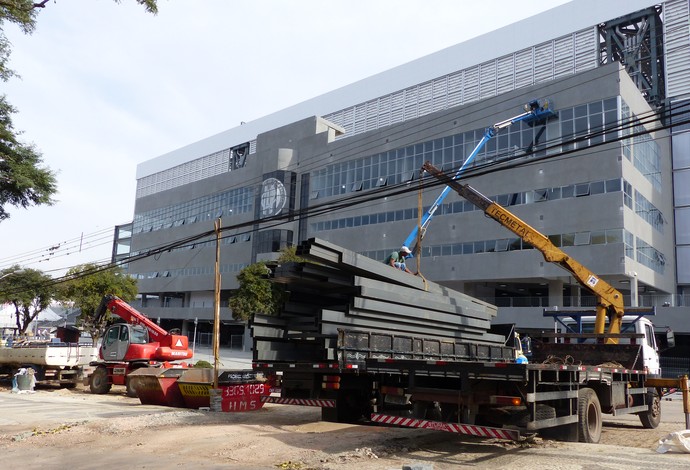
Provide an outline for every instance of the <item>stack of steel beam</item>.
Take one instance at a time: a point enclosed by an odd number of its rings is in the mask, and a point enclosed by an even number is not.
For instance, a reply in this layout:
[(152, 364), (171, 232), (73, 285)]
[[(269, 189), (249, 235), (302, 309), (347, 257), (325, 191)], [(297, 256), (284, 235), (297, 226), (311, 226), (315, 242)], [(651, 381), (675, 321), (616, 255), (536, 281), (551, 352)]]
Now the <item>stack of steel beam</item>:
[(273, 281), (283, 284), (288, 292), (288, 299), (277, 316), (256, 315), (252, 323), (252, 333), (254, 341), (254, 360), (259, 361), (307, 361), (335, 359), (338, 330), (354, 330), (389, 333), (414, 337), (426, 337), (447, 341), (502, 345), (506, 342), (503, 336), (489, 333), (491, 319), (496, 315), (496, 307), (492, 305), (368, 258), (328, 242), (317, 239), (311, 239), (298, 246), (297, 254), (309, 262), (283, 264), (274, 268), (272, 276)]

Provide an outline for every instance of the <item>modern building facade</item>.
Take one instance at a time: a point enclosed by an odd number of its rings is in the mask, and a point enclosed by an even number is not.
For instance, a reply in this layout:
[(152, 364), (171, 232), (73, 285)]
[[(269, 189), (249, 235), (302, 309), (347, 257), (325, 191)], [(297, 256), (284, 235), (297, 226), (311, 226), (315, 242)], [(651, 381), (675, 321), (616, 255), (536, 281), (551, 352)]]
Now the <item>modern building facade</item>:
[[(690, 137), (686, 101), (690, 96), (690, 33), (688, 0), (608, 2), (578, 0), (517, 23), (142, 163), (137, 170), (137, 194), (132, 227), (120, 226), (113, 257), (124, 257), (129, 246), (129, 273), (138, 277), (143, 312), (191, 332), (193, 320), (207, 324), (212, 317), (216, 240), (214, 220), (222, 219), (219, 266), (222, 278), (221, 300), (226, 303), (237, 283), (235, 276), (245, 266), (258, 260), (275, 258), (280, 249), (315, 236), (379, 260), (398, 247), (417, 223), (419, 198), (424, 209), (437, 197), (440, 187), (420, 186), (419, 167), (427, 160), (448, 171), (460, 166), (490, 125), (522, 112), (522, 105), (536, 98), (549, 98), (558, 116), (541, 125), (514, 124), (490, 141), (467, 170), (465, 182), (507, 207), (546, 235), (555, 244), (624, 293), (627, 305), (668, 305), (668, 324), (683, 317), (690, 292), (690, 167)], [(429, 279), (499, 305), (499, 319), (529, 326), (543, 325), (542, 307), (589, 305), (593, 301), (569, 275), (454, 194), (445, 201), (432, 222), (422, 245), (421, 272)], [(222, 312), (226, 337), (243, 333), (226, 307)]]

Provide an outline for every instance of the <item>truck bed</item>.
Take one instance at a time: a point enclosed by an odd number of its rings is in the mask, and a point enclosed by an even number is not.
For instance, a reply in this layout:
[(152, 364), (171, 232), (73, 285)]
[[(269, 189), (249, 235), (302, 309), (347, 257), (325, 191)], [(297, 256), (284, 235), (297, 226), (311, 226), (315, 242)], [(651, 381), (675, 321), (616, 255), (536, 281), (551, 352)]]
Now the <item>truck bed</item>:
[(0, 347), (0, 365), (15, 367), (19, 367), (25, 365), (37, 365), (47, 367), (65, 367), (86, 366), (92, 361), (97, 359), (98, 353), (97, 349), (91, 345), (86, 345), (75, 343), (54, 343), (30, 342), (16, 345), (9, 347)]

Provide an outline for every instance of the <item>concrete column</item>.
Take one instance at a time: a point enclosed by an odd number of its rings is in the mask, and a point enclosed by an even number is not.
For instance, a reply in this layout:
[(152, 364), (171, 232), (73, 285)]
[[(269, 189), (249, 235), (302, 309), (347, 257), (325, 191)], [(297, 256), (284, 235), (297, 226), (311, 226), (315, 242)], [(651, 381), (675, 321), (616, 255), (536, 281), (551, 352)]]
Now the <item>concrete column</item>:
[(552, 307), (556, 306), (561, 307), (563, 306), (563, 281), (559, 280), (550, 280), (548, 287), (548, 306)]
[(573, 306), (576, 307), (581, 307), (581, 287), (578, 285), (573, 285), (571, 290), (573, 299)]
[(629, 272), (630, 277), (631, 275), (630, 282), (630, 307), (638, 307), (638, 281), (637, 272), (633, 271)]

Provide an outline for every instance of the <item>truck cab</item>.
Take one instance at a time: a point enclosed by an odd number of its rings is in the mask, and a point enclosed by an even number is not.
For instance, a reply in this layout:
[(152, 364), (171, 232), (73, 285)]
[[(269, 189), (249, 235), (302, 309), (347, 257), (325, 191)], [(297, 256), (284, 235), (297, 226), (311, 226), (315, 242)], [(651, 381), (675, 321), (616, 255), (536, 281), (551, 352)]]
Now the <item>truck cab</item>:
[[(630, 334), (639, 335), (636, 337), (628, 337), (622, 336), (619, 340), (619, 344), (638, 344), (640, 347), (641, 367), (637, 367), (646, 370), (650, 376), (660, 376), (661, 374), (659, 351), (656, 340), (654, 326), (650, 319), (646, 317), (637, 315), (624, 315), (621, 328), (621, 335), (626, 335)], [(595, 316), (581, 316), (577, 317), (563, 317), (559, 320), (556, 320), (556, 326), (557, 330), (563, 333), (590, 334), (595, 331)], [(578, 340), (579, 343), (594, 343), (597, 341), (593, 338), (583, 338)]]

